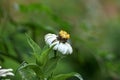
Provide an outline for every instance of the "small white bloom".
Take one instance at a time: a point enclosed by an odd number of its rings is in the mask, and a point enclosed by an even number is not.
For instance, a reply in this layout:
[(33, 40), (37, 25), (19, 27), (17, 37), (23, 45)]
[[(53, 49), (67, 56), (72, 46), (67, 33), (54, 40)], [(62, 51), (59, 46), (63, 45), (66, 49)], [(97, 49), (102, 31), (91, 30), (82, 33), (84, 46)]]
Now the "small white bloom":
[(83, 80), (83, 79), (80, 74), (77, 73), (73, 76), (75, 76), (81, 80)]
[(13, 69), (1, 69), (2, 67), (0, 65), (0, 77), (5, 77), (9, 75), (10, 76), (14, 76), (13, 72), (12, 74)]
[(63, 54), (71, 54), (73, 51), (71, 46), (68, 42), (68, 40), (70, 37), (70, 35), (66, 32), (62, 30), (59, 32), (59, 35), (52, 34), (50, 33), (45, 35), (45, 39), (46, 45), (47, 43), (50, 47), (54, 45), (56, 45), (52, 48), (55, 50), (58, 50), (59, 51)]

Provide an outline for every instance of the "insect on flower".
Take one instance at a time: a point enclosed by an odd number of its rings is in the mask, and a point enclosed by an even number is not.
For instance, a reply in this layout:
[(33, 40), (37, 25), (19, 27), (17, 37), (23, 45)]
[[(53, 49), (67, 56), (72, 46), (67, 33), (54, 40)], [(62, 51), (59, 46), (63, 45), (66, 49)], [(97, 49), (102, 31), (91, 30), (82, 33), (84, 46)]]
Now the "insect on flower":
[(12, 73), (13, 69), (1, 69), (1, 65), (0, 68), (0, 77), (13, 76), (15, 75)]
[(45, 39), (46, 45), (47, 43), (50, 47), (54, 45), (55, 45), (53, 48), (53, 49), (58, 51), (62, 53), (63, 54), (70, 54), (74, 51), (73, 50), (71, 46), (68, 42), (68, 40), (70, 37), (70, 35), (65, 31), (61, 30), (58, 35), (53, 34), (49, 33), (45, 35)]

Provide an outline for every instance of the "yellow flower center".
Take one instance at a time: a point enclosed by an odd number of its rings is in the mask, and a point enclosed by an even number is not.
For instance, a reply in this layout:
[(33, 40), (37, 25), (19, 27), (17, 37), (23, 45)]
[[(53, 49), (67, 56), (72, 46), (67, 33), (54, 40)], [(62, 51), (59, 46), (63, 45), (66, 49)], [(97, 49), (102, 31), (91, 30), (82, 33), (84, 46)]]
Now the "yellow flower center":
[(65, 39), (69, 39), (70, 37), (70, 35), (65, 31), (61, 30), (59, 33), (60, 37)]

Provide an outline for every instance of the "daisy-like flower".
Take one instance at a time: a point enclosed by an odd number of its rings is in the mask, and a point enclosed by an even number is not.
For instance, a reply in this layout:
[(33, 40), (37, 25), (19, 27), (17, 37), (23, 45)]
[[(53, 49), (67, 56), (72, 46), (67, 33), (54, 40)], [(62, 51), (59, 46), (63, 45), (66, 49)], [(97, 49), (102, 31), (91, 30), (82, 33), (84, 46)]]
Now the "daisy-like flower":
[(12, 73), (13, 69), (1, 69), (2, 67), (0, 65), (0, 77), (13, 76), (15, 75)]
[(45, 39), (46, 45), (47, 43), (50, 47), (54, 45), (55, 45), (53, 48), (53, 49), (58, 51), (62, 53), (63, 54), (70, 54), (74, 51), (73, 50), (71, 46), (68, 42), (68, 40), (70, 37), (70, 35), (65, 31), (61, 30), (58, 35), (53, 34), (49, 33), (45, 35)]

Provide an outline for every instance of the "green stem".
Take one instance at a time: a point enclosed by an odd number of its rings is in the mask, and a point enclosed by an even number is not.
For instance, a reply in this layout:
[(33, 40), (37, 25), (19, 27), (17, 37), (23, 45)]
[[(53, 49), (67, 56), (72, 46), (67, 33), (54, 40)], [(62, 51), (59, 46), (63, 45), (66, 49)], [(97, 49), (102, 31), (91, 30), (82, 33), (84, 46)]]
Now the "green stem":
[(54, 56), (56, 59), (57, 55), (57, 50), (54, 50)]

